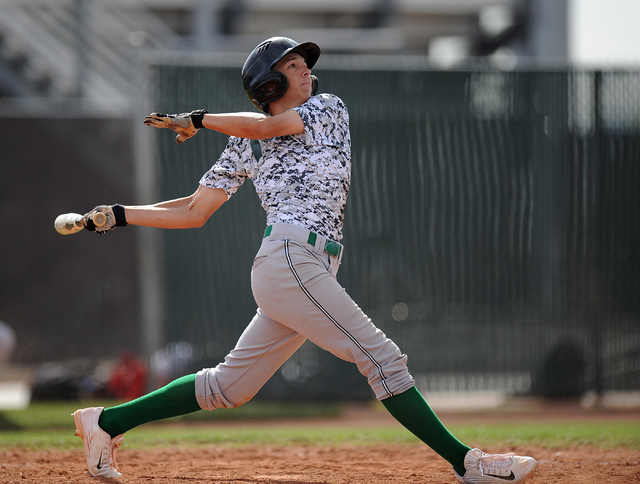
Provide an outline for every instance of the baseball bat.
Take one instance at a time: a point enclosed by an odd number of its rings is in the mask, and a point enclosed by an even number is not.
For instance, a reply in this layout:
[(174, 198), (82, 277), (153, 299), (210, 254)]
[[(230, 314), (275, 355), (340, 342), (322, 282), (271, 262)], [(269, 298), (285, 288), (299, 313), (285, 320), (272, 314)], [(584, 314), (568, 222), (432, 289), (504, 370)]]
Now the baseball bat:
[[(82, 221), (83, 215), (76, 213), (65, 213), (67, 214), (62, 214), (57, 217), (54, 222), (54, 226), (57, 232), (63, 235), (67, 235), (74, 234), (84, 229), (84, 225)], [(99, 212), (92, 215), (91, 219), (97, 227), (103, 227), (107, 222), (107, 216), (103, 213)]]

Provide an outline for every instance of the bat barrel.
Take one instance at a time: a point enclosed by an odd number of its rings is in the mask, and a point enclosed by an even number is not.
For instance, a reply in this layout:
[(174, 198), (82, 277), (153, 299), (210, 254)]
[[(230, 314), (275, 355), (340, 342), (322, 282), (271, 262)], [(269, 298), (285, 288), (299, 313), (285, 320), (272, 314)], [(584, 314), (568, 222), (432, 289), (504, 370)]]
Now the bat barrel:
[(78, 232), (84, 228), (82, 221), (82, 215), (75, 213), (68, 213), (66, 214), (62, 214), (57, 217), (54, 222), (54, 226), (57, 232), (63, 235), (68, 235), (73, 234)]
[[(62, 214), (57, 217), (54, 222), (54, 226), (57, 232), (63, 235), (67, 235), (74, 234), (84, 229), (83, 216), (77, 213), (65, 213), (67, 214)], [(96, 227), (103, 227), (108, 221), (106, 214), (101, 212), (98, 212), (90, 216)]]

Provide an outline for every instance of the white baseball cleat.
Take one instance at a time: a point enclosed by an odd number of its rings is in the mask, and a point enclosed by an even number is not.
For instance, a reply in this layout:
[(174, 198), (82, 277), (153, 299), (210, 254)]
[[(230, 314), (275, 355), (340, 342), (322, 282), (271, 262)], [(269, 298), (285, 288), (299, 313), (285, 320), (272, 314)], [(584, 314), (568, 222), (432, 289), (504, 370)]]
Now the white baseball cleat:
[(509, 483), (515, 484), (522, 482), (533, 474), (537, 468), (537, 464), (536, 460), (530, 457), (518, 456), (512, 453), (504, 454), (487, 454), (478, 449), (472, 449), (467, 454), (464, 461), (466, 471), (464, 476), (461, 476), (454, 470), (456, 477), (461, 484), (478, 484)]
[(76, 433), (82, 440), (89, 473), (95, 477), (99, 477), (118, 478), (123, 476), (118, 470), (116, 459), (116, 451), (122, 444), (124, 436), (120, 435), (112, 439), (110, 435), (100, 428), (98, 424), (98, 420), (103, 410), (103, 407), (88, 407), (90, 408), (80, 409), (73, 413), (76, 429)]

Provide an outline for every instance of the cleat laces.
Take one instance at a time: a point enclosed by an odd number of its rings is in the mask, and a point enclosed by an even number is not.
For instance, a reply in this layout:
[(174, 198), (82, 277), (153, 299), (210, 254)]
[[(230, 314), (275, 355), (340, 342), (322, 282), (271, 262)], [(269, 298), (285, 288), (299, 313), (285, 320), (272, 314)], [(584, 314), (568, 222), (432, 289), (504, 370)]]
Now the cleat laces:
[(490, 475), (494, 476), (507, 477), (511, 475), (511, 466), (513, 462), (512, 458), (515, 454), (514, 453), (502, 454), (490, 454), (482, 453), (478, 462), (478, 467), (482, 474), (483, 475)]

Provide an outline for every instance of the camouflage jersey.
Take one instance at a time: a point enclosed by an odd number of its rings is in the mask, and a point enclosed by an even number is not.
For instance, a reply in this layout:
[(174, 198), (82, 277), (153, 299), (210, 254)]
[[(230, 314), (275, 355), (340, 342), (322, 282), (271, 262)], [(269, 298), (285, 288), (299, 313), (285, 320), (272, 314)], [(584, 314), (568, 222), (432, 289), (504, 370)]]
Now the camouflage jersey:
[(200, 180), (200, 184), (207, 187), (224, 189), (229, 199), (247, 178), (251, 179), (265, 211), (268, 225), (275, 223), (287, 223), (301, 226), (336, 241), (341, 241), (345, 207), (350, 183), (351, 165), (351, 148), (348, 113), (345, 105), (338, 97), (328, 94), (313, 96), (310, 100), (295, 109), (300, 115), (306, 127), (303, 134), (278, 137), (260, 141), (261, 153), (260, 159), (256, 161), (249, 139), (230, 136), (228, 144), (216, 163)]

